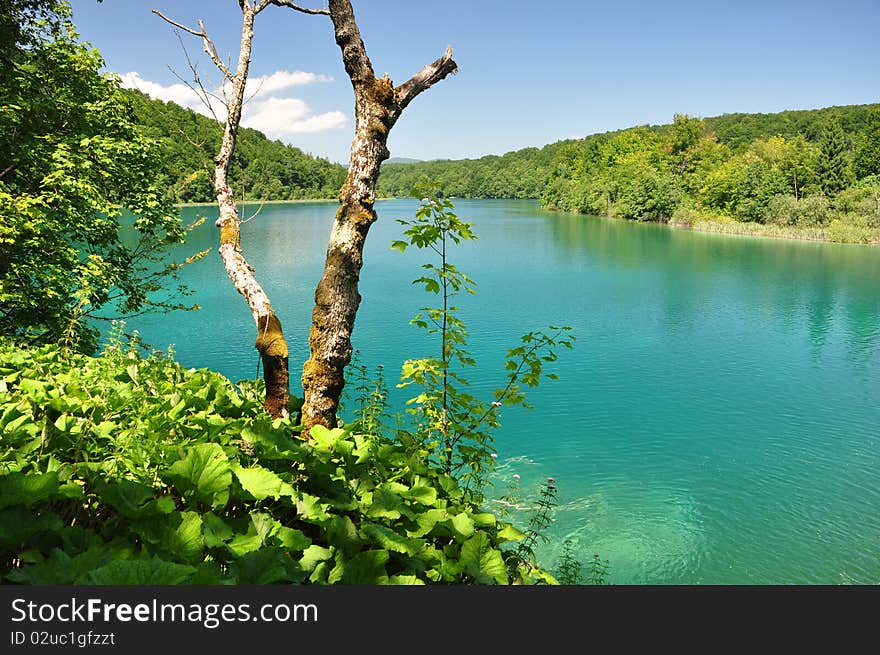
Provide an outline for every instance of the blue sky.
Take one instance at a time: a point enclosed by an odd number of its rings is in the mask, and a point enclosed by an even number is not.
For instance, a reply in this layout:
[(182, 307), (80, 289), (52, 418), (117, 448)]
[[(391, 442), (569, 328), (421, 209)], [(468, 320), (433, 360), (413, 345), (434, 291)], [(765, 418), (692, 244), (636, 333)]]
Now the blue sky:
[[(416, 99), (405, 111), (388, 141), (393, 156), (425, 159), (478, 157), (634, 125), (670, 122), (675, 111), (703, 117), (732, 112), (767, 112), (880, 102), (880, 0), (787, 0), (739, 1), (533, 0), (352, 0), (362, 34), (377, 74), (388, 73), (397, 85), (452, 45), (460, 70)], [(251, 77), (265, 79), (246, 111), (245, 122), (312, 154), (346, 162), (353, 125), (352, 93), (327, 16), (310, 16), (273, 6), (257, 16)], [(186, 77), (189, 72), (174, 29), (149, 12), (154, 7), (180, 22), (193, 26), (202, 17), (221, 54), (236, 59), (240, 32), (240, 14), (236, 0), (73, 0), (74, 18), (82, 37), (100, 50), (110, 71), (125, 75), (126, 82), (167, 98), (185, 96), (171, 68)], [(200, 56), (199, 70), (209, 79), (220, 82), (209, 61)], [(202, 54), (197, 38), (184, 34), (183, 40), (193, 57)]]

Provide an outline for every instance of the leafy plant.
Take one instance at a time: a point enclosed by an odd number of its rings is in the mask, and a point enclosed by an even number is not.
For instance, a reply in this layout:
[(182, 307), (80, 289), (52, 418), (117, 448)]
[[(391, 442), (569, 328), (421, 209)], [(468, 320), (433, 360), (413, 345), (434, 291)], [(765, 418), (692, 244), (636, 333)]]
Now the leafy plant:
[(563, 545), (563, 550), (556, 567), (555, 575), (560, 584), (565, 585), (576, 585), (581, 583), (581, 563), (576, 557), (574, 552), (573, 543), (570, 539), (566, 539)]
[(543, 377), (555, 379), (555, 375), (544, 371), (545, 364), (557, 360), (556, 347), (571, 348), (574, 340), (569, 327), (550, 327), (550, 334), (538, 330), (522, 336), (520, 345), (507, 351), (507, 385), (495, 390), (492, 401), (481, 400), (469, 392), (469, 383), (461, 371), (476, 364), (467, 347), (468, 333), (454, 300), (460, 293), (475, 294), (476, 283), (449, 260), (451, 246), (476, 237), (471, 224), (459, 219), (451, 202), (436, 191), (423, 198), (413, 220), (402, 219), (397, 222), (405, 226), (404, 239), (393, 242), (392, 247), (403, 252), (410, 246), (433, 252), (438, 262), (422, 264), (425, 274), (412, 282), (438, 297), (439, 305), (423, 307), (410, 323), (439, 339), (439, 356), (407, 360), (402, 367), (400, 387), (417, 386), (421, 392), (407, 401), (409, 414), (415, 418), (414, 442), (429, 449), (446, 473), (454, 476), (479, 496), (487, 471), (491, 469), (494, 454), (492, 430), (498, 427), (500, 407), (519, 405), (529, 407), (521, 385), (536, 387)]
[(607, 560), (602, 560), (598, 554), (594, 554), (588, 564), (587, 571), (587, 576), (586, 583), (592, 585), (603, 585), (607, 584), (608, 577), (610, 573), (610, 562)]
[(430, 463), (429, 453), (379, 434), (365, 434), (356, 424), (332, 430), (316, 427), (309, 442), (298, 438), (299, 427), (287, 419), (269, 419), (250, 383), (237, 385), (208, 370), (184, 369), (167, 354), (142, 355), (137, 340), (123, 340), (120, 325), (99, 358), (65, 352), (54, 346), (26, 350), (0, 341), (0, 580), (26, 584), (382, 584), (550, 582), (553, 577), (536, 567), (512, 577), (503, 553), (523, 535), (480, 507), (453, 477)]
[(77, 40), (69, 4), (62, 0), (17, 0), (4, 4), (3, 36), (0, 40), (0, 132), (5, 136), (0, 142), (0, 216), (0, 332), (25, 344), (62, 343), (81, 352), (94, 353), (99, 335), (94, 320), (146, 312), (193, 308), (177, 301), (191, 291), (176, 282), (179, 269), (205, 255), (203, 251), (182, 262), (165, 262), (166, 247), (183, 241), (187, 231), (157, 180), (160, 173), (155, 143), (144, 136), (133, 117), (131, 106), (117, 79), (100, 73), (103, 62), (98, 52)]

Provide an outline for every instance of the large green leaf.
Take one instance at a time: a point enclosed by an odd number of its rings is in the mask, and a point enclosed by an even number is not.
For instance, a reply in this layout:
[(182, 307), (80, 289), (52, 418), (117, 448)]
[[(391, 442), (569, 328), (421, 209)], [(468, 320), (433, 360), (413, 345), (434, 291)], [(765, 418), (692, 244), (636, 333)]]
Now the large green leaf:
[(454, 530), (457, 535), (464, 538), (470, 538), (474, 533), (475, 528), (473, 519), (466, 513), (463, 512), (456, 515), (451, 518), (451, 523)]
[(277, 499), (282, 496), (292, 497), (295, 493), (293, 488), (273, 472), (260, 466), (245, 468), (236, 464), (231, 467), (242, 488), (257, 500), (263, 500), (268, 497)]
[(389, 578), (387, 584), (392, 585), (405, 585), (409, 586), (416, 585), (422, 586), (426, 583), (415, 575), (394, 575)]
[(493, 548), (487, 533), (479, 532), (462, 545), (460, 559), (466, 573), (471, 576), (478, 582), (484, 584), (490, 584), (494, 582), (500, 584), (507, 584), (508, 580), (506, 568), (501, 552)]
[(234, 534), (233, 528), (228, 525), (225, 521), (211, 512), (207, 512), (202, 515), (202, 533), (204, 541), (206, 547), (211, 548), (219, 547), (232, 538)]
[(408, 538), (387, 527), (371, 523), (367, 523), (361, 527), (361, 534), (372, 541), (380, 547), (394, 552), (412, 555), (416, 554), (421, 548), (423, 544), (422, 540)]
[(39, 514), (22, 506), (15, 506), (0, 511), (0, 549), (16, 552), (32, 537), (44, 532), (56, 533), (61, 530), (63, 523), (59, 516), (51, 513)]
[(266, 547), (256, 551), (245, 554), (230, 565), (230, 573), (235, 577), (237, 584), (251, 584), (260, 585), (299, 582), (305, 577), (305, 572), (283, 549)]
[(186, 511), (134, 520), (130, 523), (132, 532), (138, 535), (144, 542), (152, 547), (151, 552), (159, 553), (168, 558), (189, 563), (197, 563), (203, 559), (204, 539), (202, 535), (202, 516), (194, 511)]
[(299, 561), (300, 566), (306, 571), (313, 571), (318, 563), (331, 558), (334, 553), (328, 548), (316, 545), (312, 545), (305, 549), (302, 556)]
[(430, 506), (435, 504), (437, 500), (437, 490), (433, 487), (422, 484), (423, 485), (414, 486), (403, 495), (403, 496), (420, 504)]
[(152, 559), (130, 560), (117, 560), (96, 569), (88, 575), (88, 583), (95, 585), (177, 585), (187, 582), (196, 571), (194, 567), (161, 560), (156, 557)]
[(338, 583), (354, 585), (375, 585), (387, 582), (388, 577), (384, 567), (389, 558), (388, 550), (370, 550), (361, 552), (346, 561), (339, 553), (336, 565), (328, 577), (328, 583), (333, 584)]
[(94, 491), (99, 494), (102, 500), (122, 515), (128, 518), (137, 518), (170, 513), (175, 509), (173, 499), (167, 496), (156, 499), (156, 491), (153, 487), (129, 480), (121, 480), (117, 482), (111, 483), (98, 479), (93, 485)]
[(24, 473), (17, 471), (0, 476), (0, 509), (17, 505), (22, 505), (29, 507), (39, 502), (49, 499), (58, 491), (59, 483), (57, 472), (53, 472), (41, 474), (37, 473)]
[(328, 543), (334, 546), (348, 556), (352, 555), (363, 547), (363, 542), (358, 533), (357, 528), (349, 517), (344, 515), (334, 517), (327, 525), (325, 535)]
[(172, 464), (162, 477), (175, 486), (184, 497), (208, 504), (214, 507), (222, 507), (227, 503), (232, 479), (229, 461), (221, 446), (215, 443), (201, 443), (186, 449), (185, 456)]
[(421, 537), (426, 535), (432, 531), (438, 523), (445, 522), (449, 515), (445, 509), (434, 508), (417, 514), (415, 518), (417, 527), (408, 531), (408, 535), (412, 537)]

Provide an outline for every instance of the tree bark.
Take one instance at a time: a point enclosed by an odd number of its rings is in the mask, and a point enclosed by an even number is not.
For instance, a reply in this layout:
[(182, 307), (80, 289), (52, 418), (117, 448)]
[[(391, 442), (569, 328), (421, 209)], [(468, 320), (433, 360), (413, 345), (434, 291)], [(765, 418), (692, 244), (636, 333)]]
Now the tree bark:
[(336, 41), (341, 50), (344, 66), (353, 86), (355, 101), (355, 128), (347, 177), (339, 195), (340, 206), (336, 214), (327, 249), (324, 272), (315, 292), (315, 304), (309, 341), (310, 357), (304, 365), (302, 380), (304, 395), (302, 418), (305, 433), (316, 424), (335, 428), (337, 407), (345, 382), (343, 373), (352, 355), (351, 336), (361, 297), (358, 290), (359, 277), (363, 262), (363, 248), (370, 227), (377, 217), (374, 207), (376, 185), (381, 163), (389, 157), (387, 137), (405, 107), (420, 93), (457, 70), (450, 48), (437, 60), (426, 66), (402, 85), (395, 87), (388, 77), (376, 78), (361, 37), (349, 0), (329, 0), (329, 13), (333, 23)]
[(228, 182), (228, 170), (235, 147), (242, 111), (250, 61), (255, 16), (269, 4), (268, 0), (253, 3), (249, 0), (239, 0), (243, 17), (240, 50), (236, 69), (234, 75), (221, 60), (201, 21), (198, 31), (176, 23), (154, 9), (155, 13), (171, 24), (201, 38), (206, 52), (231, 86), (230, 94), (225, 101), (227, 114), (221, 146), (214, 160), (215, 166), (213, 184), (219, 208), (219, 216), (215, 224), (220, 233), (219, 253), (226, 271), (236, 290), (245, 298), (257, 327), (256, 348), (260, 354), (265, 385), (265, 409), (274, 418), (289, 416), (289, 384), (288, 349), (279, 320), (273, 309), (268, 297), (254, 275), (254, 270), (245, 259), (241, 247), (241, 222), (234, 196)]

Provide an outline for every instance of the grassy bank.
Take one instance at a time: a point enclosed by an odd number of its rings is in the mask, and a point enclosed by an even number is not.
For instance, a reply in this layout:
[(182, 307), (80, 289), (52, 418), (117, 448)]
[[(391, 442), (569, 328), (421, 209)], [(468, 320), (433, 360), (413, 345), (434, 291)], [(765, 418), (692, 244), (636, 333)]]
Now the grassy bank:
[(721, 217), (715, 219), (710, 219), (693, 222), (681, 221), (669, 221), (668, 226), (676, 228), (681, 228), (714, 233), (750, 236), (844, 243), (871, 244), (880, 244), (880, 229), (853, 226), (839, 223), (823, 227), (812, 226), (806, 227), (772, 225), (757, 223), (744, 223)]

